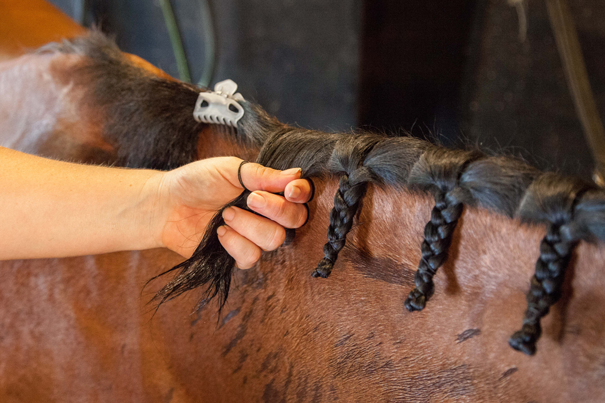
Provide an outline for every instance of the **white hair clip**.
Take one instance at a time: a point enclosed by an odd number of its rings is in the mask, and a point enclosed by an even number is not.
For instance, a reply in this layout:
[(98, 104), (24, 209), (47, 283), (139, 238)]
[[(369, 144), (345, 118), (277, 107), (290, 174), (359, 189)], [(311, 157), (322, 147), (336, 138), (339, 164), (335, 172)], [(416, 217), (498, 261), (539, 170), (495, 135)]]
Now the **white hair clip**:
[(244, 109), (237, 101), (244, 101), (243, 97), (240, 93), (236, 93), (237, 85), (234, 81), (227, 79), (216, 84), (213, 92), (204, 92), (200, 93), (196, 102), (193, 116), (196, 121), (211, 124), (219, 124), (237, 127), (237, 122), (241, 119), (244, 114)]

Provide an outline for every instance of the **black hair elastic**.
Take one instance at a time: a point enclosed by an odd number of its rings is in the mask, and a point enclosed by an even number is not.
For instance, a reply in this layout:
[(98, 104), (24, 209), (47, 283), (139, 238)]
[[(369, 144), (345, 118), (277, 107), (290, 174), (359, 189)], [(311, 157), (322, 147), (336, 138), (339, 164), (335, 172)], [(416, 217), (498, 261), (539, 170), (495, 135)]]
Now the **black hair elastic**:
[(245, 160), (241, 162), (238, 168), (238, 179), (240, 184), (244, 190), (249, 191), (244, 184), (242, 179), (241, 172), (242, 166), (250, 162)]
[(310, 178), (306, 178), (310, 186), (311, 190), (311, 195), (309, 199), (308, 199), (306, 203), (307, 203), (311, 202), (314, 198), (315, 194), (315, 186), (313, 182)]

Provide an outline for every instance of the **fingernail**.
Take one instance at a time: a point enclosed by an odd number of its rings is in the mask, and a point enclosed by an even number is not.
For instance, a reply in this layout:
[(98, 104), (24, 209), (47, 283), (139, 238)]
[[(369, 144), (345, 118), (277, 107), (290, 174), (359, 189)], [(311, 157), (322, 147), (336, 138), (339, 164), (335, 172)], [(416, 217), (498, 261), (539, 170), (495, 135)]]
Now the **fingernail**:
[(221, 226), (217, 229), (217, 233), (219, 237), (223, 236), (227, 231), (228, 230), (224, 227), (226, 226)]
[(261, 208), (265, 207), (266, 203), (266, 202), (265, 198), (261, 195), (257, 193), (253, 192), (248, 197), (247, 201), (247, 205), (252, 208)]
[(281, 171), (281, 175), (295, 175), (301, 172), (301, 168), (292, 168), (287, 170)]
[(228, 208), (224, 210), (222, 214), (223, 218), (225, 221), (229, 221), (233, 219), (235, 215), (235, 211), (232, 208)]
[(299, 197), (301, 193), (301, 189), (300, 188), (296, 186), (292, 186), (290, 191), (288, 195), (288, 198), (293, 199), (295, 199)]

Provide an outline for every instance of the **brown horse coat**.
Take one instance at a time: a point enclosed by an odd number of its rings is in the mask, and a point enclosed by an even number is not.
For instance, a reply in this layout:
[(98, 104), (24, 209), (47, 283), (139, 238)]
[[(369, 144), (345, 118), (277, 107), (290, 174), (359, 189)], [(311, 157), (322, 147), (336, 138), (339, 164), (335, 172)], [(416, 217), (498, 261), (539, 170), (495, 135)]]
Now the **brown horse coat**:
[[(424, 311), (410, 314), (403, 308), (420, 255), (419, 243), (433, 203), (426, 194), (370, 185), (355, 224), (330, 279), (314, 279), (309, 276), (321, 254), (337, 180), (328, 176), (315, 182), (317, 189), (308, 225), (297, 232), (295, 242), (263, 257), (257, 269), (236, 272), (232, 291), (221, 318), (213, 302), (195, 315), (189, 315), (198, 297), (193, 292), (162, 307), (152, 319), (152, 308), (144, 304), (162, 284), (155, 282), (141, 295), (140, 291), (147, 280), (181, 261), (169, 251), (155, 250), (65, 259), (1, 262), (0, 270), (3, 286), (0, 292), (0, 400), (4, 402), (67, 401), (170, 401), (174, 402), (309, 401), (457, 401), (556, 402), (605, 400), (605, 369), (603, 247), (582, 242), (575, 251), (564, 296), (544, 321), (539, 354), (529, 358), (510, 349), (505, 341), (518, 326), (525, 307), (525, 295), (544, 229), (538, 226), (528, 226), (480, 208), (466, 208), (454, 234), (449, 259), (435, 279), (436, 293)], [(2, 129), (25, 127), (21, 134), (28, 151), (37, 153), (50, 137), (70, 143), (101, 145), (116, 162), (121, 144), (97, 125), (108, 117), (93, 115), (95, 98), (80, 102), (89, 92), (78, 92), (77, 78), (70, 75), (71, 66), (87, 60), (82, 55), (55, 53), (27, 57), (0, 72), (0, 89), (29, 103), (44, 88), (57, 100), (62, 99), (59, 115), (99, 134), (86, 139), (58, 122), (28, 139), (32, 116), (23, 119), (20, 109), (5, 101)], [(232, 133), (201, 126), (196, 148), (198, 158), (224, 153), (248, 157), (259, 150), (253, 143), (246, 145)], [(57, 148), (56, 158), (81, 159), (82, 148)], [(47, 78), (51, 79), (21, 92), (16, 82)], [(38, 98), (41, 113), (53, 114), (47, 99)], [(10, 76), (16, 68), (22, 73)]]

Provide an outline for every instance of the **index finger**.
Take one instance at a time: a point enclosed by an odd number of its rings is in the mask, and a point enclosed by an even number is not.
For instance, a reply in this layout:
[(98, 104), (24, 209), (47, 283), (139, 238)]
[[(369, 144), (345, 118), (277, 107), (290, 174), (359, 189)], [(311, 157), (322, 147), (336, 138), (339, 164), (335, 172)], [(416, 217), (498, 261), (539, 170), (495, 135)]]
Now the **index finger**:
[(301, 174), (301, 168), (293, 168), (282, 171), (262, 166), (262, 165), (254, 163), (245, 163), (241, 168), (241, 176), (243, 184), (247, 189), (252, 191), (257, 190), (264, 190), (272, 193), (276, 193), (284, 191), (287, 185), (292, 181), (299, 178)]

